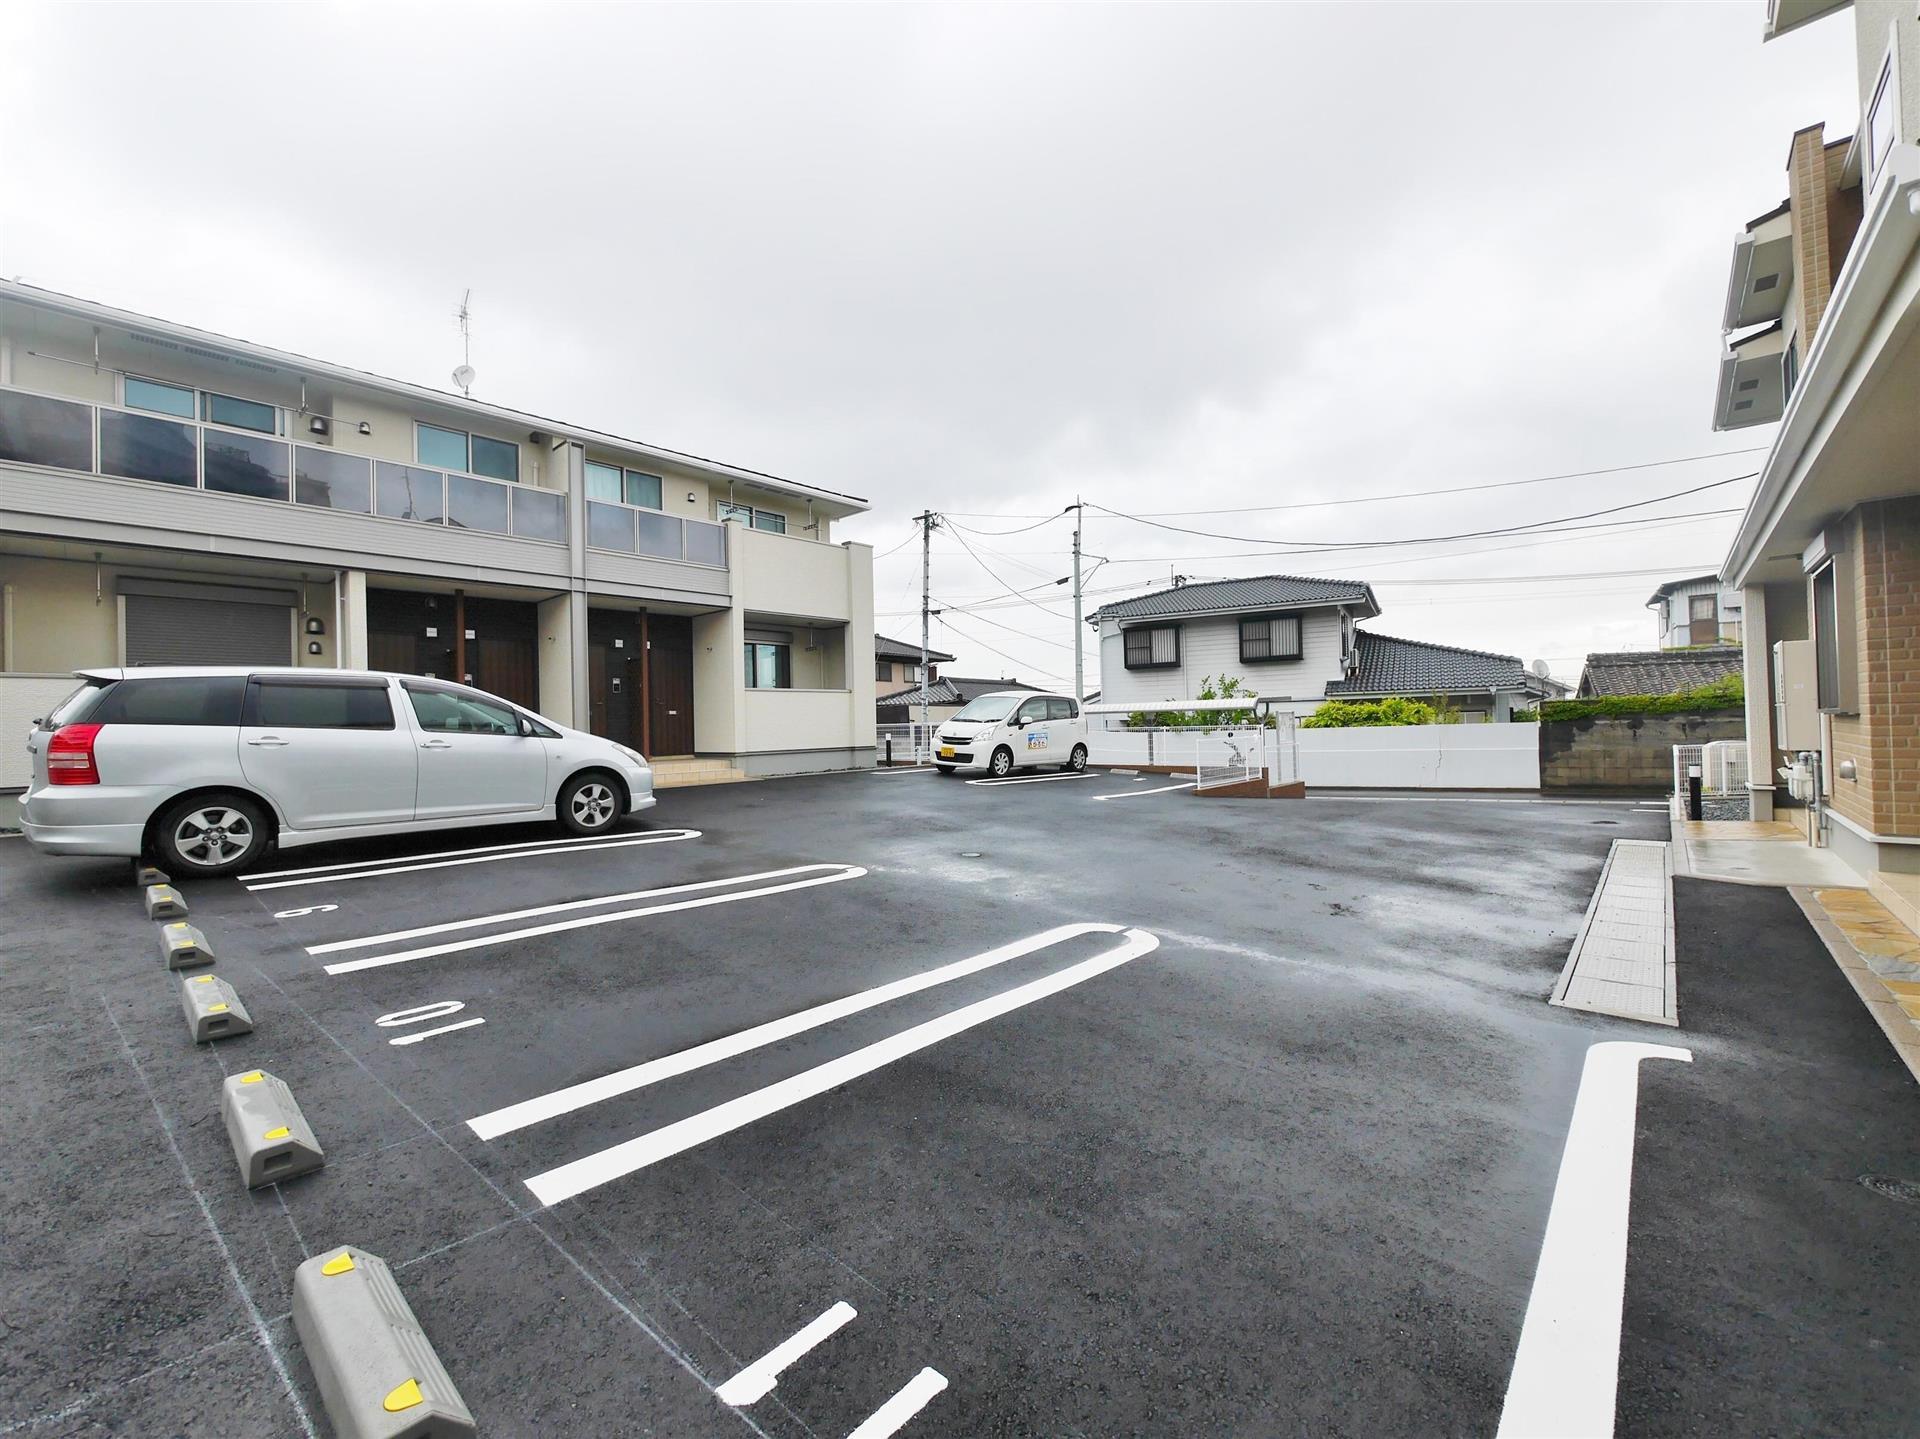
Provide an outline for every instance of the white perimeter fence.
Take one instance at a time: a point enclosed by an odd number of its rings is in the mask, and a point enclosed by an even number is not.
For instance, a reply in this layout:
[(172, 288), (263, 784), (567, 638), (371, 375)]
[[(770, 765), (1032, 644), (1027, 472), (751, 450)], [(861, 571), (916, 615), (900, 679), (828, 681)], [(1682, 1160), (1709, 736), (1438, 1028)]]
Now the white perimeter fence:
[(18, 673), (0, 675), (0, 790), (25, 789), (32, 780), (25, 740), (26, 733), (34, 719), (46, 716), (82, 683), (71, 674), (39, 674)]
[(891, 762), (895, 764), (923, 764), (929, 762), (931, 738), (939, 726), (938, 721), (927, 724), (909, 723), (905, 724), (893, 723), (876, 725), (876, 763), (883, 765), (889, 762), (889, 742), (891, 742)]
[(1524, 723), (1434, 725), (1324, 729), (1298, 728), (1292, 715), (1280, 715), (1281, 726), (1263, 731), (1244, 729), (1125, 729), (1089, 732), (1092, 762), (1113, 766), (1165, 765), (1206, 775), (1231, 770), (1248, 734), (1261, 734), (1272, 784), (1299, 779), (1314, 787), (1393, 788), (1539, 789), (1539, 727)]

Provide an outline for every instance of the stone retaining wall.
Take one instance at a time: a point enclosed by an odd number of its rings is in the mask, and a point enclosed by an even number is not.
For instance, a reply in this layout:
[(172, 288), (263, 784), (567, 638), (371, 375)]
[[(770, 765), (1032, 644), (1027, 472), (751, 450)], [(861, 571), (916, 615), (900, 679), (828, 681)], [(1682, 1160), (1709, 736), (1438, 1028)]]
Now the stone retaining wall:
[(1745, 739), (1745, 718), (1740, 710), (1698, 714), (1622, 715), (1540, 723), (1541, 789), (1546, 790), (1671, 790), (1673, 745), (1698, 744)]

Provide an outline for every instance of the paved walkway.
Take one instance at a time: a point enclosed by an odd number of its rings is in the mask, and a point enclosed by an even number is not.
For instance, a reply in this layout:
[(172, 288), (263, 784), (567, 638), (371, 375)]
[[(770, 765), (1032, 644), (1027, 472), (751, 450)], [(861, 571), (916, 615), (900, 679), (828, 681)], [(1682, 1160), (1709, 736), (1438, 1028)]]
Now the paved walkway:
[(1795, 889), (1791, 892), (1851, 984), (1916, 1079), (1920, 1079), (1920, 936), (1906, 926), (1870, 894), (1860, 889)]
[(1656, 841), (1615, 840), (1592, 901), (1550, 1002), (1558, 1006), (1673, 1026), (1678, 1025), (1668, 844)]
[(1862, 880), (1838, 855), (1809, 845), (1802, 830), (1784, 821), (1674, 821), (1673, 873), (1681, 876), (1757, 884), (1780, 885), (1860, 886)]

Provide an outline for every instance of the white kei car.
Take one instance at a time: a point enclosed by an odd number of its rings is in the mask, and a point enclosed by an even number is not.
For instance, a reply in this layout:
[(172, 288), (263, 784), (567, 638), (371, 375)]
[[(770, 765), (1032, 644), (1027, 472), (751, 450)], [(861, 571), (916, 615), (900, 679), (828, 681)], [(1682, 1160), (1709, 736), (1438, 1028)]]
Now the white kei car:
[(933, 763), (944, 775), (962, 771), (984, 771), (1000, 778), (1024, 767), (1056, 766), (1079, 772), (1088, 762), (1087, 728), (1078, 703), (1070, 697), (1024, 690), (994, 692), (977, 697), (939, 726), (933, 744)]

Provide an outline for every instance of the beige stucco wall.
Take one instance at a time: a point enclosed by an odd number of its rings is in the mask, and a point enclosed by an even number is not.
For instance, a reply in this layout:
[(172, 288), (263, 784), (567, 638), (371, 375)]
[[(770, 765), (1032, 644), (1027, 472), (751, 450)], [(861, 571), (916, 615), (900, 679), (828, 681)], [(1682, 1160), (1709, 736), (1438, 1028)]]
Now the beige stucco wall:
[(737, 607), (692, 618), (693, 673), (696, 752), (733, 754), (746, 747), (742, 697), (745, 692), (743, 654), (744, 634), (743, 611)]
[[(0, 670), (17, 673), (62, 673), (82, 668), (122, 664), (120, 609), (117, 582), (124, 575), (255, 586), (291, 587), (301, 595), (301, 631), (295, 643), (295, 663), (304, 666), (334, 667), (337, 641), (333, 585), (329, 582), (221, 573), (216, 567), (189, 570), (103, 564), (96, 569), (93, 563), (0, 553), (0, 587), (6, 587), (8, 652), (0, 656)], [(304, 633), (304, 619), (310, 615), (320, 619), (326, 632), (318, 637)], [(306, 653), (310, 641), (321, 645), (318, 656)]]
[(1862, 114), (1870, 100), (1892, 37), (1899, 51), (1896, 66), (1901, 99), (1898, 139), (1908, 144), (1920, 139), (1920, 10), (1912, 0), (1855, 0), (1854, 7), (1859, 103)]

